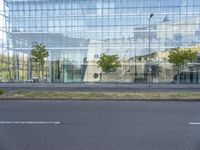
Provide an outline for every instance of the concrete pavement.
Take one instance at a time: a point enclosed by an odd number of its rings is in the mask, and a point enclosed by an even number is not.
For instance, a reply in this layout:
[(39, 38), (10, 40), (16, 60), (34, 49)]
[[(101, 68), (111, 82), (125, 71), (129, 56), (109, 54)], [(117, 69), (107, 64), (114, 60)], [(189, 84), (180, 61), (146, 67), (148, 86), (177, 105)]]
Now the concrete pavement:
[[(185, 102), (124, 102), (106, 101), (84, 102), (78, 101), (74, 102), (70, 101), (0, 101), (0, 150), (200, 150), (200, 124), (190, 124), (200, 122), (200, 103)], [(53, 124), (52, 122), (61, 122), (57, 124)]]
[(105, 84), (90, 83), (80, 84), (41, 84), (35, 83), (37, 84), (31, 83), (33, 84), (27, 83), (0, 83), (0, 88), (2, 88), (8, 91), (24, 90), (27, 91), (67, 91), (74, 92), (79, 91), (83, 92), (87, 91), (96, 92), (200, 92), (200, 84), (178, 84), (180, 85), (174, 84), (152, 84), (149, 88), (148, 84), (115, 84), (111, 83)]

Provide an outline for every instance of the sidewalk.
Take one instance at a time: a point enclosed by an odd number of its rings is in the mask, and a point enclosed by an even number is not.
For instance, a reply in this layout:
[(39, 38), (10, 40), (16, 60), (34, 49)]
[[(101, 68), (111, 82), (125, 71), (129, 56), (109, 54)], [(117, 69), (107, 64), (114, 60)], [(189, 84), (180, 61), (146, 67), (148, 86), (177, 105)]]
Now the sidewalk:
[(0, 97), (0, 99), (41, 99), (50, 100), (48, 99), (75, 100), (102, 100), (100, 99), (107, 100), (135, 100), (140, 99), (147, 100), (145, 99), (152, 100), (164, 99), (169, 100), (179, 100), (181, 99), (185, 101), (186, 99), (189, 101), (193, 100), (196, 101), (200, 99), (200, 84), (183, 84), (179, 85), (175, 84), (150, 84), (150, 88), (148, 84), (101, 84), (97, 83), (73, 84), (35, 84), (11, 83), (8, 84), (4, 83), (0, 83), (0, 89), (4, 89), (6, 94)]
[(71, 84), (73, 83), (66, 84), (68, 83), (62, 84), (64, 83), (59, 84), (55, 83), (0, 83), (0, 88), (38, 88), (114, 88), (112, 89), (119, 88), (124, 88), (141, 89), (179, 89), (200, 89), (200, 84), (150, 84), (150, 86), (147, 84), (122, 84), (116, 83), (118, 84), (110, 83), (77, 83)]

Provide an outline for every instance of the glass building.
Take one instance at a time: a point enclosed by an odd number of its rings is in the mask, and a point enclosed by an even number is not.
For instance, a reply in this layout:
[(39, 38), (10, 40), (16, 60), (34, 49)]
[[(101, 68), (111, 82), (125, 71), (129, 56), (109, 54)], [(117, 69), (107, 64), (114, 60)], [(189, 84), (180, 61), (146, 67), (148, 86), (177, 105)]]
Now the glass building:
[[(9, 81), (20, 82), (26, 82), (39, 80), (49, 82), (58, 82), (62, 83), (73, 82), (115, 82), (144, 83), (148, 82), (148, 57), (152, 66), (159, 65), (159, 69), (155, 67), (152, 71), (155, 72), (152, 76), (152, 82), (158, 83), (161, 82), (172, 82), (176, 73), (173, 69), (172, 65), (167, 62), (168, 50), (175, 47), (188, 48), (193, 48), (197, 50), (200, 42), (200, 0), (102, 0), (0, 0), (0, 67), (0, 81), (5, 82)], [(31, 51), (34, 45), (41, 43), (46, 46), (49, 53), (45, 66), (44, 76), (38, 75), (37, 68), (31, 60)], [(96, 63), (99, 59), (102, 53), (109, 55), (118, 54), (121, 63), (121, 67), (107, 75), (98, 68)], [(192, 67), (184, 68), (190, 71)], [(151, 18), (150, 19), (150, 14), (154, 14)]]

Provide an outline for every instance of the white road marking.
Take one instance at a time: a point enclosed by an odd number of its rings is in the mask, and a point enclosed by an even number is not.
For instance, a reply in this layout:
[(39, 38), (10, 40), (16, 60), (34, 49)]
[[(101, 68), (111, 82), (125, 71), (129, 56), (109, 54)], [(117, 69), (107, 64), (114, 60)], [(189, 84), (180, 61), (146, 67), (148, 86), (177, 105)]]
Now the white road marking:
[(44, 124), (42, 125), (47, 124), (51, 124), (58, 125), (62, 122), (57, 122), (49, 121), (51, 122), (41, 121), (0, 121), (0, 124), (31, 124), (29, 125), (34, 124), (42, 124), (40, 125)]
[(190, 125), (200, 125), (200, 122), (189, 122)]

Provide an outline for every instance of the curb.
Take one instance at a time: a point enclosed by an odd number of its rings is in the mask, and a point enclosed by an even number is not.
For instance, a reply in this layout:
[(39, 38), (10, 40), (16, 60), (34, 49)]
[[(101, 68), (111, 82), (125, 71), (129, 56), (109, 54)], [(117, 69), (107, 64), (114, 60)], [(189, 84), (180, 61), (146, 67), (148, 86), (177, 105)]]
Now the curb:
[(88, 102), (102, 101), (106, 102), (106, 101), (110, 102), (108, 101), (117, 101), (121, 102), (127, 101), (146, 102), (200, 102), (200, 99), (68, 99), (62, 98), (64, 99), (60, 98), (57, 99), (53, 98), (0, 98), (0, 102), (3, 101), (53, 101), (51, 102), (60, 101), (90, 101)]

